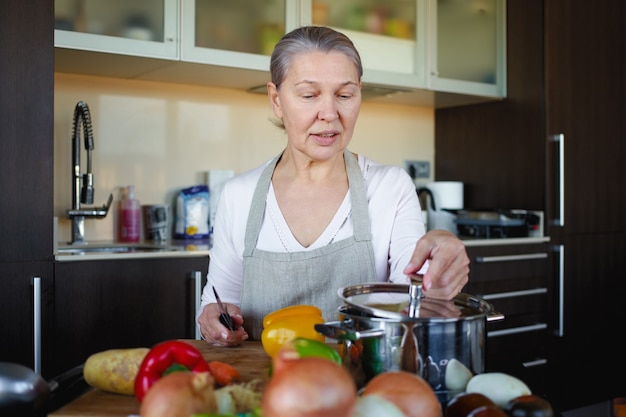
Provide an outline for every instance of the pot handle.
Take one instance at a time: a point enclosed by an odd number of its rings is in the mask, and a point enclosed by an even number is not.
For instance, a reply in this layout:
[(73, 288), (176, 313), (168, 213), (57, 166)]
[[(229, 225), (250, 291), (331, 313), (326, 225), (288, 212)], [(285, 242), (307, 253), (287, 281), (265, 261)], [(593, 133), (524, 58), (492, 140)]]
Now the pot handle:
[(488, 322), (504, 320), (505, 317), (504, 314), (497, 311), (493, 311), (492, 309), (492, 311), (488, 313), (486, 317), (487, 321)]
[(353, 342), (364, 338), (381, 336), (385, 334), (385, 329), (372, 329), (361, 331), (354, 330), (343, 327), (341, 321), (334, 321), (321, 324), (315, 324), (315, 330), (319, 333), (326, 337), (340, 341), (348, 340)]

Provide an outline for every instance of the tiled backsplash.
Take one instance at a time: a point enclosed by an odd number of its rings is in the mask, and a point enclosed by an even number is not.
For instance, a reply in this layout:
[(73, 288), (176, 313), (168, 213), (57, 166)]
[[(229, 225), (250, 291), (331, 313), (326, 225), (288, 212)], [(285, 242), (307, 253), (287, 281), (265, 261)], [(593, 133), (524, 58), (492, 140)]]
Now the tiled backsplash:
[[(172, 205), (181, 188), (205, 183), (208, 169), (231, 169), (237, 174), (256, 166), (280, 152), (285, 144), (284, 133), (268, 121), (272, 115), (268, 100), (265, 96), (235, 90), (55, 73), (54, 137), (55, 143), (54, 160), (54, 215), (59, 218), (58, 237), (62, 242), (70, 239), (70, 224), (64, 213), (71, 205), (71, 142), (73, 110), (78, 101), (87, 102), (91, 112), (95, 147), (92, 165), (95, 187), (94, 207), (103, 205), (111, 192), (117, 200), (120, 187), (134, 184), (137, 197), (142, 204), (168, 203)], [(365, 154), (378, 162), (403, 166), (405, 160), (434, 161), (434, 110), (430, 108), (385, 104), (365, 101), (363, 105), (353, 140), (349, 148), (353, 151)], [(111, 211), (105, 219), (85, 221), (86, 240), (109, 240), (113, 239), (114, 215)], [(80, 161), (86, 161), (83, 153)]]

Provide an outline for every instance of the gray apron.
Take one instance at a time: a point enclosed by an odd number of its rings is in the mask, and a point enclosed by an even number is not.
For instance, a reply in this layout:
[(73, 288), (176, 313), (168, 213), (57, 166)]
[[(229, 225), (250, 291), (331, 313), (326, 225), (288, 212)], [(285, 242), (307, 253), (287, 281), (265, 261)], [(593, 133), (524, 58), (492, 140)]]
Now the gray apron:
[(357, 162), (351, 153), (346, 149), (344, 155), (349, 184), (349, 189), (352, 207), (351, 211), (354, 231), (353, 236), (314, 250), (289, 253), (268, 252), (256, 248), (258, 238), (264, 214), (267, 195), (273, 172), (280, 155), (273, 160), (262, 173), (253, 196), (245, 237), (245, 246), (243, 256), (243, 281), (241, 301), (241, 308), (244, 319), (244, 327), (252, 340), (260, 340), (263, 328), (262, 321), (266, 314), (287, 306), (303, 304), (310, 304), (319, 307), (326, 321), (338, 320), (337, 310), (341, 303), (337, 292), (339, 288), (364, 282), (371, 282), (376, 280), (375, 265), (364, 179)]

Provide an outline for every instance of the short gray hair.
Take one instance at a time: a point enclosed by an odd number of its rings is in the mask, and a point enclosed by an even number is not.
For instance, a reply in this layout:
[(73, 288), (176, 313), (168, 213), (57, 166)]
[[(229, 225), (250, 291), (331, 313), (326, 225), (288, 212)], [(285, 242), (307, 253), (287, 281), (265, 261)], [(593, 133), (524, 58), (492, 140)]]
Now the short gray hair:
[(347, 36), (342, 33), (327, 27), (321, 26), (302, 26), (284, 35), (276, 45), (271, 56), (270, 67), (271, 80), (278, 88), (285, 78), (289, 68), (293, 56), (303, 52), (311, 52), (315, 51), (330, 52), (336, 51), (344, 54), (352, 60), (357, 70), (360, 82), (363, 73), (363, 69), (360, 56), (352, 41)]

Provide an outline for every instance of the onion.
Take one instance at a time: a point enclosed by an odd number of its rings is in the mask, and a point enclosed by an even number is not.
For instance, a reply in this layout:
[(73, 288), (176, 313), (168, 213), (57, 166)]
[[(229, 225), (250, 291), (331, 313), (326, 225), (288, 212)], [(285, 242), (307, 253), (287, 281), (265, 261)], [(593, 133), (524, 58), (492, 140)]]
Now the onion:
[(442, 413), (442, 409), (439, 400), (431, 387), (424, 379), (417, 375), (406, 371), (388, 371), (379, 374), (372, 378), (366, 385), (361, 395), (364, 396), (377, 394), (395, 405), (408, 417), (441, 417)]
[(447, 403), (445, 411), (445, 417), (466, 417), (474, 410), (482, 406), (490, 405), (495, 406), (494, 402), (486, 396), (480, 393), (467, 393), (463, 392), (455, 396)]
[(508, 401), (519, 396), (532, 394), (528, 386), (518, 378), (511, 375), (500, 372), (487, 372), (489, 373), (478, 374), (471, 378), (466, 387), (466, 392), (470, 393), (473, 392), (481, 393), (489, 398), (499, 407), (504, 407)]
[(193, 372), (178, 371), (167, 375), (156, 381), (150, 388), (143, 399), (140, 409), (140, 417), (188, 417), (194, 414), (211, 413), (217, 412), (217, 405), (214, 390), (214, 381), (212, 376), (207, 372), (191, 373)]
[(445, 385), (448, 391), (465, 391), (468, 382), (473, 376), (472, 372), (461, 362), (454, 358), (451, 358), (446, 367), (445, 374)]
[(340, 365), (326, 358), (314, 357), (305, 357), (300, 359), (285, 360), (274, 368), (274, 373), (265, 389), (262, 400), (261, 407), (263, 417), (350, 417), (356, 402), (356, 385), (350, 374)]

